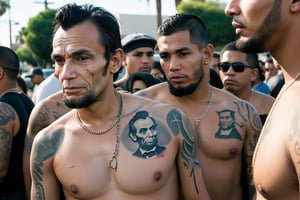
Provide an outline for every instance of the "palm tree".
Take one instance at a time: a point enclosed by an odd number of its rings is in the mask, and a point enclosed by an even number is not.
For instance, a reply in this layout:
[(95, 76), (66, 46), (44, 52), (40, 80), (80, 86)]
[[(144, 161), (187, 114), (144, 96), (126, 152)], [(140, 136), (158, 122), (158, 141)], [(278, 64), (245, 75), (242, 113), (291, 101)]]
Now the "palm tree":
[(161, 25), (162, 21), (161, 6), (161, 0), (156, 0), (156, 4), (157, 14), (157, 27), (159, 27)]
[(8, 8), (10, 8), (10, 6), (8, 2), (3, 0), (0, 0), (0, 16), (1, 16), (5, 13)]

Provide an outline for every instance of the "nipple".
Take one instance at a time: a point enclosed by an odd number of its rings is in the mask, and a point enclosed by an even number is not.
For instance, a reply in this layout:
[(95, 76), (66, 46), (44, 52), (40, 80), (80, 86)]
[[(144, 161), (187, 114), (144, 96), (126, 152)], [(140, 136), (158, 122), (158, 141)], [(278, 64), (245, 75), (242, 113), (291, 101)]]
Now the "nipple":
[(236, 155), (238, 151), (237, 148), (231, 148), (230, 151), (230, 155)]
[(78, 193), (78, 189), (75, 185), (71, 185), (70, 187), (70, 191), (74, 194), (77, 194)]
[(263, 188), (262, 185), (258, 185), (257, 188), (257, 189), (262, 196), (267, 197), (267, 193), (266, 192)]
[(154, 175), (154, 179), (155, 181), (159, 181), (160, 180), (162, 176), (161, 172), (156, 172)]

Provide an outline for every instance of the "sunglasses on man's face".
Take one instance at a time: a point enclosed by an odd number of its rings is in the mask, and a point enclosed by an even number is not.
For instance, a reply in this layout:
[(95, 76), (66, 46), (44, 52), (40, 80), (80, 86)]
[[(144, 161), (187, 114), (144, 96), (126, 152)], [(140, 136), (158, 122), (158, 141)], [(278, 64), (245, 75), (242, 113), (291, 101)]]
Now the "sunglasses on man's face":
[(251, 67), (241, 62), (232, 62), (234, 63), (226, 62), (220, 62), (218, 65), (219, 70), (221, 70), (223, 72), (227, 72), (229, 69), (231, 65), (232, 67), (232, 69), (236, 72), (242, 72), (246, 69), (244, 68), (251, 68)]

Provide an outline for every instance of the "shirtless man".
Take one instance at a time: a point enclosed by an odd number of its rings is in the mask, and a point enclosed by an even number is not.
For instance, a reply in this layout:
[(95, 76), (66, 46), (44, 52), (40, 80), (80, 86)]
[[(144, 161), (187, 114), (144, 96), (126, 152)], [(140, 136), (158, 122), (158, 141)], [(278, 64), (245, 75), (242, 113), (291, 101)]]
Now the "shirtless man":
[[(204, 24), (200, 19), (195, 16), (187, 14), (177, 14), (169, 18), (162, 24), (158, 30), (158, 37), (157, 42), (160, 58), (161, 65), (167, 77), (167, 83), (156, 85), (141, 91), (139, 94), (165, 103), (172, 104), (186, 112), (195, 129), (198, 134), (200, 144), (198, 149), (207, 185), (208, 191), (212, 199), (217, 200), (232, 200), (249, 199), (247, 184), (251, 189), (251, 159), (258, 135), (261, 129), (261, 123), (258, 115), (254, 107), (245, 101), (241, 100), (228, 92), (209, 85), (209, 64), (213, 56), (214, 48), (209, 42), (208, 34)], [(224, 129), (231, 130), (226, 132)]]
[(249, 52), (264, 52), (269, 51), (276, 60), (281, 64), (285, 82), (285, 84), (278, 95), (270, 112), (261, 134), (254, 156), (253, 163), (254, 183), (256, 187), (257, 195), (257, 199), (281, 200), (284, 199), (299, 199), (300, 171), (299, 158), (300, 160), (299, 148), (300, 136), (300, 97), (299, 93), (300, 89), (300, 59), (299, 55), (300, 43), (299, 37), (300, 27), (300, 1), (298, 0), (229, 0), (224, 13), (233, 17), (232, 25), (236, 28), (236, 32), (240, 37), (237, 42), (239, 48), (244, 51)]
[[(37, 134), (33, 142), (30, 161), (32, 180), (31, 199), (60, 199), (61, 190), (66, 199), (134, 199), (181, 199), (181, 195), (186, 199), (210, 199), (203, 181), (201, 165), (198, 159), (195, 136), (188, 119), (183, 112), (170, 105), (164, 104), (128, 94), (120, 94), (114, 89), (113, 80), (113, 74), (119, 70), (124, 54), (122, 49), (118, 22), (112, 14), (102, 8), (89, 5), (79, 6), (75, 4), (67, 4), (58, 10), (55, 19), (56, 24), (53, 41), (53, 48), (52, 57), (56, 66), (62, 68), (59, 77), (62, 84), (64, 102), (69, 108), (74, 108)], [(157, 141), (159, 146), (163, 146), (164, 150), (154, 156), (143, 158), (133, 155), (139, 147), (130, 137), (128, 124), (137, 113), (142, 111), (147, 112), (157, 125)], [(145, 136), (145, 142), (151, 142), (152, 129), (148, 126), (149, 120), (143, 118), (135, 122), (135, 127), (139, 127), (137, 133)]]
[(25, 143), (23, 157), (23, 170), (27, 194), (29, 200), (30, 198), (31, 179), (29, 165), (30, 167), (30, 156), (32, 145), (33, 140), (39, 131), (46, 127), (66, 113), (72, 109), (64, 105), (63, 98), (63, 93), (60, 91), (48, 97), (34, 106), (34, 107), (29, 118), (27, 129), (27, 133), (25, 139)]
[(263, 125), (275, 100), (272, 96), (268, 95), (252, 90), (252, 81), (254, 81), (259, 72), (258, 67), (258, 57), (256, 53), (245, 53), (238, 50), (235, 42), (231, 42), (224, 46), (221, 52), (220, 57), (220, 62), (218, 66), (220, 70), (220, 76), (224, 86), (224, 89), (232, 93), (238, 97), (251, 103), (256, 109), (260, 117)]

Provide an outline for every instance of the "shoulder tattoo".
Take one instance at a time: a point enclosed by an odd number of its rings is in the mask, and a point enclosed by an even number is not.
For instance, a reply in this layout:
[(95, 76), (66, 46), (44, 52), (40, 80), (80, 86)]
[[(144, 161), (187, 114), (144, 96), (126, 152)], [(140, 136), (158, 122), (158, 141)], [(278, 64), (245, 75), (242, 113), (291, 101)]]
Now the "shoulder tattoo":
[(32, 169), (31, 171), (33, 179), (33, 183), (36, 189), (36, 193), (37, 199), (45, 199), (44, 196), (44, 191), (42, 183), (43, 181), (43, 168), (42, 170), (45, 161), (55, 155), (59, 148), (63, 140), (63, 130), (58, 130), (54, 132), (49, 136), (43, 135), (43, 138), (37, 142), (33, 148), (32, 155), (32, 162)]

